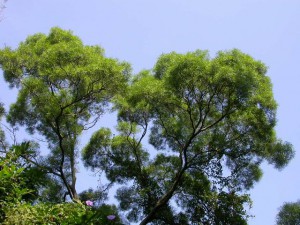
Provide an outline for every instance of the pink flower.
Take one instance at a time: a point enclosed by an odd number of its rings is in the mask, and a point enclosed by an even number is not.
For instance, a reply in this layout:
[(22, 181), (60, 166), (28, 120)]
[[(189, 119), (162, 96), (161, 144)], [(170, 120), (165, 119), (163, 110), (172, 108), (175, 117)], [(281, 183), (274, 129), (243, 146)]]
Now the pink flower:
[(114, 215), (108, 215), (107, 218), (109, 220), (113, 220), (117, 217)]
[(88, 200), (85, 202), (87, 206), (93, 206), (93, 202), (89, 200)]

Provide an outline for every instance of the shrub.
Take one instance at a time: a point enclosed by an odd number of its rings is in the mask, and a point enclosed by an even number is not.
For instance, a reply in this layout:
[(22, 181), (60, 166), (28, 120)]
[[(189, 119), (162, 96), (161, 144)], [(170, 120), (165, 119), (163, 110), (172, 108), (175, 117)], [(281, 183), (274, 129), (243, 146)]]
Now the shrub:
[(46, 225), (67, 225), (72, 224), (77, 225), (81, 224), (92, 225), (106, 225), (111, 224), (116, 225), (120, 225), (122, 224), (116, 210), (116, 206), (104, 205), (100, 206), (99, 208), (95, 208), (78, 203), (63, 203), (59, 204), (41, 203), (35, 205), (31, 205), (27, 203), (20, 203), (10, 207), (6, 212), (6, 219), (3, 224), (8, 225), (25, 225), (29, 224)]

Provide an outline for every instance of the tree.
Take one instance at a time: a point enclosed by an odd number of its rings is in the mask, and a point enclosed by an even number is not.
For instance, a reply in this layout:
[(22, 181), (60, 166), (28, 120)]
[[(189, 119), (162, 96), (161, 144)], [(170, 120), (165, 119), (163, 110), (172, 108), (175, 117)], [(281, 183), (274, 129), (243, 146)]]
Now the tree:
[[(265, 160), (281, 170), (295, 154), (290, 144), (277, 139), (274, 129), (276, 122), (276, 103), (273, 97), (270, 79), (266, 75), (267, 70), (264, 64), (237, 50), (218, 53), (215, 58), (210, 58), (207, 52), (199, 50), (185, 54), (172, 53), (163, 55), (158, 59), (153, 71), (143, 71), (134, 78), (126, 93), (115, 100), (115, 107), (118, 111), (118, 135), (113, 135), (109, 129), (103, 128), (96, 132), (83, 150), (83, 156), (86, 167), (105, 170), (108, 180), (123, 185), (118, 189), (116, 197), (120, 202), (120, 208), (128, 213), (128, 218), (132, 221), (140, 221), (140, 225), (155, 224), (246, 224), (247, 216), (244, 204), (251, 204), (249, 197), (245, 193), (263, 176), (259, 165)], [(143, 146), (148, 136), (151, 146)]]
[(73, 199), (78, 199), (76, 188), (76, 168), (78, 161), (78, 139), (83, 130), (91, 128), (108, 107), (110, 99), (117, 93), (122, 92), (126, 84), (130, 69), (129, 65), (110, 58), (105, 57), (103, 49), (98, 46), (85, 46), (79, 38), (68, 31), (57, 28), (52, 28), (48, 36), (40, 33), (30, 36), (14, 50), (8, 47), (0, 50), (0, 65), (4, 72), (4, 77), (11, 87), (19, 88), (17, 101), (11, 107), (7, 119), (14, 126), (24, 126), (30, 134), (37, 133), (46, 139), (50, 152), (47, 157), (41, 157), (35, 152), (24, 157), (27, 161), (37, 166), (48, 174), (52, 181), (51, 186), (55, 186)]
[(282, 207), (281, 205), (280, 210), (277, 216), (277, 225), (293, 225), (300, 224), (300, 201), (298, 201), (294, 203), (285, 203)]

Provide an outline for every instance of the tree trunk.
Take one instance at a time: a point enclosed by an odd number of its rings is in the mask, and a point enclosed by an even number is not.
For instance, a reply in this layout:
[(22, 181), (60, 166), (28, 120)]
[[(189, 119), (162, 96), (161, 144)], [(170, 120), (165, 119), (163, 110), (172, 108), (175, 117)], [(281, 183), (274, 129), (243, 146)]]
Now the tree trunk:
[(170, 199), (171, 199), (181, 180), (182, 176), (184, 173), (186, 169), (186, 167), (183, 167), (178, 173), (174, 182), (172, 186), (166, 194), (159, 199), (155, 206), (148, 215), (144, 218), (140, 224), (141, 225), (145, 225), (152, 221), (154, 218), (159, 209), (166, 205)]

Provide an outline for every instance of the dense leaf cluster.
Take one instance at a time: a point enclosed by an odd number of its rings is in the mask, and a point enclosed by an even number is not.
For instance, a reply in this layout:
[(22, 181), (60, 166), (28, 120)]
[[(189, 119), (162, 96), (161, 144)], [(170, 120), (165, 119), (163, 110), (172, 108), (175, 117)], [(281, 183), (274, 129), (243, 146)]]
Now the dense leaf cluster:
[(106, 215), (116, 215), (116, 208), (107, 205), (103, 205), (98, 208), (91, 208), (87, 206), (81, 204), (69, 203), (53, 204), (45, 203), (32, 206), (32, 205), (23, 203), (15, 206), (6, 214), (7, 218), (3, 224), (8, 225), (36, 224), (58, 225), (80, 225), (84, 224), (91, 225), (100, 225), (107, 224), (120, 225), (122, 224), (120, 219), (117, 215), (113, 221), (109, 220)]
[(280, 210), (277, 216), (277, 225), (289, 225), (300, 224), (300, 201), (299, 201), (292, 203), (293, 202), (282, 204), (284, 205), (280, 207)]

